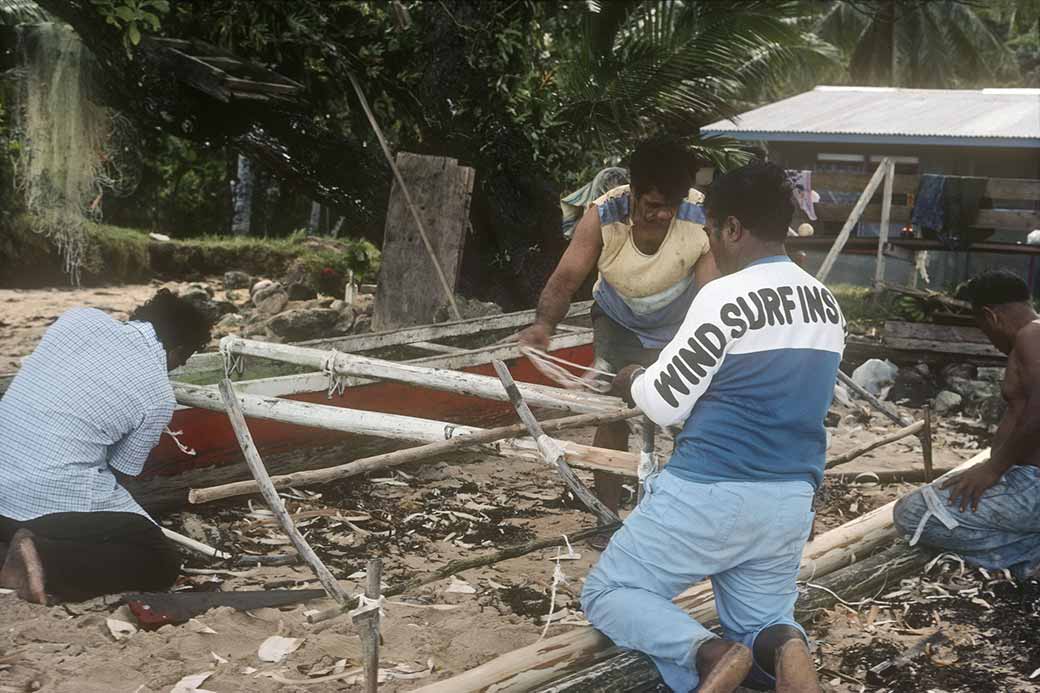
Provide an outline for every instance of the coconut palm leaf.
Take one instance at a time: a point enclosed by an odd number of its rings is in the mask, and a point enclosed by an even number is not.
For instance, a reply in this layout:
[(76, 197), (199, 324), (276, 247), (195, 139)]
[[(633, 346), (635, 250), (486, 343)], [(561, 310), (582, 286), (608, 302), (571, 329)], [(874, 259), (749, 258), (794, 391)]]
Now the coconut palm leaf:
[(822, 41), (811, 42), (788, 20), (801, 14), (803, 3), (754, 0), (726, 3), (665, 0), (653, 2), (604, 3), (600, 9), (611, 7), (609, 17), (598, 16), (593, 11), (587, 19), (583, 47), (573, 59), (561, 66), (558, 78), (565, 105), (561, 117), (585, 135), (606, 140), (630, 140), (661, 129), (681, 135), (694, 135), (702, 124), (737, 115), (746, 104), (748, 89), (770, 84), (787, 68), (810, 56), (828, 60)]
[(32, 0), (0, 0), (0, 26), (12, 26), (27, 23), (38, 23), (48, 21), (48, 14)]

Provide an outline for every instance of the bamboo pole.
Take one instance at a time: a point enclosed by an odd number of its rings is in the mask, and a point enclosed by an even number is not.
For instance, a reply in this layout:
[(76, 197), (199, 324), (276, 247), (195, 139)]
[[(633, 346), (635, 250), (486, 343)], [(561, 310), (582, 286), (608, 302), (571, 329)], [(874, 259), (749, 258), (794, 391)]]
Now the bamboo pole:
[[(574, 630), (508, 653), (466, 672), (417, 689), (416, 693), (475, 693), (492, 690), (498, 693), (519, 693), (528, 691), (603, 659), (603, 651), (612, 646), (609, 640), (592, 628), (588, 627)], [(894, 501), (820, 536), (805, 546), (798, 580), (818, 579), (850, 564), (896, 538), (897, 534), (892, 522)], [(718, 618), (710, 583), (703, 582), (694, 586), (675, 599), (676, 603), (702, 623), (709, 623)], [(958, 473), (989, 458), (988, 449), (957, 467), (951, 473)]]
[(225, 377), (219, 386), (229, 418), (249, 468), (260, 488), (261, 494), (300, 556), (311, 568), (326, 591), (342, 607), (347, 606), (350, 599), (331, 573), (296, 528), (269, 476), (253, 441), (231, 381)]
[(900, 429), (887, 435), (883, 436), (827, 461), (824, 469), (830, 469), (837, 466), (845, 464), (877, 448), (916, 434), (925, 429), (927, 423), (922, 420)]
[(495, 359), (493, 366), (509, 398), (521, 419), (536, 442), (543, 458), (550, 466), (555, 468), (571, 490), (599, 519), (601, 523), (620, 522), (620, 518), (589, 491), (577, 477), (567, 463), (563, 449), (546, 434), (525, 401), (504, 362)]
[[(328, 366), (337, 376), (358, 376), (397, 382), (500, 401), (509, 401), (493, 377), (453, 370), (432, 368), (339, 352), (333, 352), (294, 345), (269, 343), (229, 336), (221, 340), (221, 351), (247, 356), (259, 357), (304, 366), (316, 371), (325, 370)], [(519, 386), (522, 394), (532, 406), (581, 413), (596, 413), (620, 408), (624, 404), (619, 398), (567, 390), (555, 387), (524, 383)]]
[[(420, 446), (378, 455), (323, 469), (298, 472), (270, 477), (275, 488), (302, 487), (327, 483), (378, 470), (413, 462), (423, 461), (471, 447), (488, 444), (509, 438), (528, 435), (525, 424), (516, 424), (459, 436)], [(552, 431), (588, 426), (631, 418), (640, 415), (640, 410), (632, 408), (605, 414), (586, 414), (552, 420), (543, 425), (545, 430)], [(192, 489), (189, 493), (189, 503), (198, 504), (254, 493), (260, 488), (254, 479), (206, 488)]]
[(878, 187), (884, 178), (891, 160), (886, 157), (880, 163), (857, 202), (829, 251), (817, 274), (816, 278), (821, 282), (825, 282), (833, 266), (844, 247), (852, 231)]
[(431, 244), (420, 216), (412, 199), (408, 187), (399, 171), (382, 131), (354, 74), (348, 71), (347, 76), (361, 104), (365, 114), (376, 135), (381, 148), (405, 199), (423, 244), (434, 267), (440, 284), (445, 294), (455, 320), (461, 320), (462, 316), (456, 303), (453, 289), (449, 284), (442, 267)]

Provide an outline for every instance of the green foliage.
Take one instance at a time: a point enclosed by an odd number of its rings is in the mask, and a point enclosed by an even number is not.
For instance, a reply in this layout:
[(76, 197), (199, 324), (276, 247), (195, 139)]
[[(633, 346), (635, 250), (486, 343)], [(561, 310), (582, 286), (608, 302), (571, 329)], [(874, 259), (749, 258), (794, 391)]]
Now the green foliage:
[(148, 32), (157, 33), (161, 28), (161, 16), (170, 12), (169, 0), (91, 0), (99, 14), (110, 24), (123, 32), (123, 43), (128, 55), (132, 56), (133, 50), (140, 42), (143, 34)]

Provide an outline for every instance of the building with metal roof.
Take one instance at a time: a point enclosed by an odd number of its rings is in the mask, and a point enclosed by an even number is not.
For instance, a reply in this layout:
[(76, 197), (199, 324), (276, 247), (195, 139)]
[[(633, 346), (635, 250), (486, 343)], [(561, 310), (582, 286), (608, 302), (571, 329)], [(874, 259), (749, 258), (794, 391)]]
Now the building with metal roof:
[[(907, 216), (914, 203), (917, 176), (924, 174), (1018, 180), (1017, 188), (1033, 190), (1030, 180), (1040, 180), (1040, 89), (940, 90), (842, 86), (819, 86), (812, 90), (700, 128), (703, 138), (724, 137), (757, 145), (766, 151), (769, 159), (789, 169), (812, 173), (812, 188), (821, 199), (815, 237), (798, 243), (824, 251), (843, 224), (866, 182), (884, 156), (893, 159), (902, 184), (892, 203)], [(1011, 258), (1003, 253), (943, 252), (932, 258), (928, 267), (937, 286), (958, 281), (987, 266), (1013, 266), (1031, 278), (1040, 275), (1034, 263), (1023, 257)], [(872, 269), (879, 226), (880, 192), (853, 232), (853, 238), (833, 278), (837, 281), (864, 282)], [(969, 231), (977, 241), (1020, 245), (1035, 222), (1040, 204), (1032, 197), (1018, 201), (983, 200), (988, 211), (1018, 219), (1025, 227), (1011, 230), (987, 229)], [(1007, 249), (1034, 252), (1040, 248), (1019, 246)], [(892, 219), (902, 226), (909, 221)], [(909, 226), (895, 232), (909, 233)]]
[(1040, 148), (1040, 89), (1005, 89), (951, 90), (868, 87), (820, 86), (811, 91), (744, 113), (736, 119), (719, 121), (700, 129), (703, 136), (725, 136), (742, 140), (783, 142), (849, 143), (879, 145), (919, 145), (973, 147), (1013, 147)]

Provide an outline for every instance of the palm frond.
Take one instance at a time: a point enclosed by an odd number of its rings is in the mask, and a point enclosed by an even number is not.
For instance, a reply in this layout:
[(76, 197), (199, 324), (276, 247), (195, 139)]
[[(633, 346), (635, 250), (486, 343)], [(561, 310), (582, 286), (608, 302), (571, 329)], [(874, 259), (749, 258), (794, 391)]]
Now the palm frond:
[(20, 24), (42, 23), (49, 19), (46, 12), (32, 0), (0, 0), (0, 25), (7, 26), (14, 26)]

